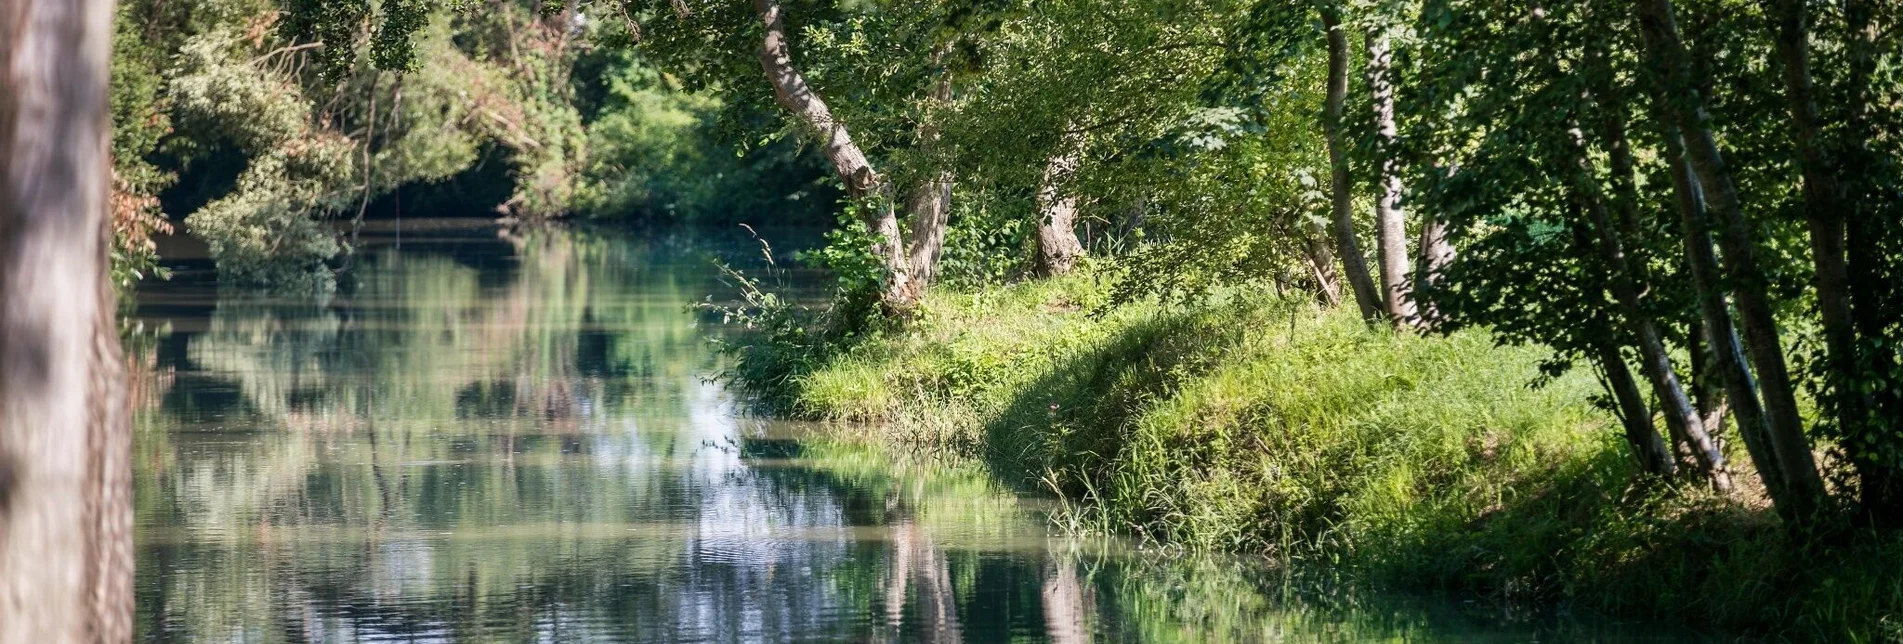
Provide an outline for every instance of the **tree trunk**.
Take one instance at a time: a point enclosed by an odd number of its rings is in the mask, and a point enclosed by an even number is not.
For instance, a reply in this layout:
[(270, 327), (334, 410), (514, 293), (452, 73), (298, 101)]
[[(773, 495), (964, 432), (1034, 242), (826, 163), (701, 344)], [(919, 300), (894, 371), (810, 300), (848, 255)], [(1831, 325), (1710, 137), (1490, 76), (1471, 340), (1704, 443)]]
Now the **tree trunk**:
[(1607, 388), (1613, 395), (1629, 446), (1642, 471), (1648, 474), (1668, 479), (1676, 475), (1676, 462), (1652, 423), (1651, 414), (1617, 345), (1608, 338), (1595, 344), (1596, 360), (1605, 375)]
[(107, 279), (108, 101), (107, 80), (113, 6), (109, 0), (0, 3), (0, 127), (0, 319), (0, 642), (118, 642), (132, 639), (132, 579), (130, 429), (123, 388), (123, 372)]
[(1416, 319), (1416, 309), (1409, 287), (1410, 270), (1404, 216), (1400, 208), (1402, 185), (1393, 155), (1398, 135), (1395, 119), (1394, 89), (1391, 77), (1391, 54), (1387, 36), (1373, 29), (1364, 37), (1367, 54), (1367, 74), (1374, 111), (1377, 197), (1375, 212), (1377, 240), (1377, 257), (1380, 268), (1386, 315), (1397, 325)]
[(1857, 354), (1857, 336), (1851, 312), (1844, 195), (1835, 168), (1828, 157), (1816, 106), (1810, 66), (1807, 19), (1804, 0), (1777, 0), (1774, 13), (1778, 24), (1777, 47), (1802, 177), (1801, 194), (1815, 273), (1816, 294), (1830, 373), (1828, 406), (1845, 436), (1858, 436), (1868, 421), (1873, 398), (1858, 388), (1865, 381)]
[[(944, 245), (944, 238), (950, 211), (954, 174), (947, 163), (941, 163), (941, 168), (914, 188), (907, 200), (907, 208), (910, 226), (909, 270), (918, 290), (922, 292), (935, 278), (937, 265)], [(919, 128), (919, 144), (929, 152), (934, 151), (941, 139), (936, 114), (928, 112)], [(943, 107), (951, 98), (951, 73), (940, 69), (938, 80), (934, 84), (931, 96), (935, 107)], [(943, 59), (943, 48), (933, 54), (934, 63)]]
[(1724, 442), (1722, 438), (1729, 408), (1722, 380), (1715, 375), (1717, 371), (1717, 358), (1705, 336), (1703, 322), (1694, 321), (1688, 330), (1687, 343), (1691, 371), (1689, 388), (1692, 392), (1694, 403), (1708, 432), (1723, 448)]
[(784, 22), (784, 11), (777, 0), (753, 0), (765, 31), (759, 56), (764, 71), (775, 91), (776, 102), (796, 116), (818, 141), (824, 154), (845, 186), (849, 195), (859, 202), (867, 228), (875, 237), (874, 251), (881, 259), (887, 274), (882, 296), (883, 303), (890, 312), (906, 311), (916, 305), (919, 292), (910, 275), (910, 262), (895, 211), (889, 182), (873, 168), (863, 150), (855, 143), (844, 125), (836, 121), (823, 99), (814, 92), (792, 60)]
[(1420, 241), (1418, 251), (1420, 255), (1420, 268), (1413, 295), (1422, 327), (1430, 328), (1442, 322), (1442, 315), (1432, 306), (1433, 291), (1438, 285), (1443, 275), (1456, 256), (1456, 251), (1448, 239), (1444, 222), (1431, 214), (1423, 217)]
[(1384, 305), (1355, 235), (1352, 202), (1352, 182), (1342, 130), (1347, 88), (1348, 49), (1346, 36), (1341, 29), (1340, 6), (1326, 0), (1320, 8), (1324, 26), (1328, 52), (1328, 83), (1323, 126), (1331, 168), (1332, 214), (1336, 248), (1343, 264), (1343, 274), (1355, 296), (1358, 307), (1364, 318), (1371, 320), (1379, 319), (1384, 313)]
[(1776, 457), (1768, 435), (1767, 421), (1757, 394), (1757, 385), (1749, 369), (1720, 283), (1721, 276), (1698, 183), (1684, 157), (1683, 148), (1675, 130), (1667, 128), (1665, 144), (1667, 161), (1671, 170), (1676, 206), (1681, 216), (1681, 228), (1687, 261), (1700, 307), (1701, 326), (1719, 378), (1723, 384), (1737, 422), (1738, 432), (1770, 496), (1780, 512), (1788, 513), (1795, 501), (1787, 501), (1790, 495), (1781, 463)]
[(1638, 343), (1642, 370), (1653, 388), (1678, 450), (1689, 453), (1699, 469), (1719, 491), (1730, 491), (1731, 484), (1724, 457), (1705, 429), (1701, 417), (1678, 378), (1656, 323), (1645, 308), (1641, 294), (1646, 288), (1636, 280), (1617, 229), (1587, 165), (1588, 161), (1582, 155), (1577, 162), (1581, 165), (1576, 181), (1584, 209), (1592, 223), (1599, 252), (1611, 274), (1608, 282), (1630, 331)]
[(1322, 224), (1311, 220), (1305, 223), (1305, 255), (1316, 283), (1316, 295), (1321, 304), (1331, 309), (1341, 303), (1340, 279), (1335, 267), (1335, 257), (1327, 240), (1328, 232)]
[(1037, 225), (1038, 254), (1035, 269), (1038, 275), (1048, 277), (1067, 274), (1085, 251), (1075, 233), (1075, 220), (1077, 212), (1077, 199), (1066, 191), (1064, 185), (1073, 176), (1082, 157), (1083, 141), (1081, 135), (1067, 135), (1060, 151), (1049, 160), (1045, 168), (1036, 197), (1039, 214)]
[(1744, 217), (1735, 186), (1709, 125), (1703, 102), (1692, 81), (1692, 65), (1676, 28), (1671, 0), (1640, 0), (1638, 14), (1646, 50), (1663, 82), (1661, 106), (1683, 140), (1687, 160), (1703, 191), (1708, 210), (1721, 225), (1719, 240), (1725, 254), (1724, 269), (1732, 287), (1745, 347), (1760, 379), (1768, 442), (1788, 489), (1787, 501), (1779, 504), (1787, 519), (1807, 520), (1822, 503), (1824, 490), (1797, 408), (1793, 388), (1767, 292), (1769, 284), (1757, 263), (1748, 221)]

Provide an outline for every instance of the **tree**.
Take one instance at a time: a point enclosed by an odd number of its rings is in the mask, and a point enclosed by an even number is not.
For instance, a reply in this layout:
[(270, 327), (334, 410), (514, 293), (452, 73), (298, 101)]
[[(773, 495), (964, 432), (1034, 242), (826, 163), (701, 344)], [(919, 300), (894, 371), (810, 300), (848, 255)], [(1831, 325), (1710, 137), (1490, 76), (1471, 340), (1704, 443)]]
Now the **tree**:
[(1328, 142), (1330, 165), (1333, 231), (1337, 252), (1341, 257), (1343, 272), (1363, 316), (1371, 320), (1381, 317), (1385, 310), (1384, 301), (1375, 284), (1355, 235), (1352, 187), (1347, 149), (1343, 131), (1349, 61), (1347, 37), (1343, 31), (1341, 6), (1331, 1), (1323, 3), (1320, 7), (1328, 54), (1327, 103), (1322, 117), (1324, 134)]
[[(1667, 124), (1681, 136), (1687, 162), (1698, 181), (1709, 214), (1719, 226), (1718, 243), (1724, 251), (1724, 268), (1738, 312), (1745, 348), (1755, 368), (1766, 420), (1764, 428), (1767, 461), (1758, 463), (1781, 512), (1787, 519), (1807, 520), (1822, 506), (1824, 491), (1797, 408), (1794, 390), (1768, 295), (1768, 282), (1756, 259), (1757, 254), (1733, 178), (1708, 123), (1709, 117), (1693, 76), (1693, 68), (1678, 33), (1671, 0), (1641, 0), (1637, 4), (1637, 17), (1661, 112)], [(1712, 336), (1712, 345), (1719, 346), (1729, 339)], [(1736, 380), (1738, 367), (1725, 369)], [(1745, 398), (1733, 390), (1734, 402)], [(1708, 330), (1718, 327), (1707, 320)]]
[(0, 640), (23, 642), (127, 641), (131, 639), (132, 580), (130, 430), (108, 280), (106, 215), (109, 184), (107, 96), (113, 3), (109, 0), (8, 2), (0, 7), (0, 74), (0, 192), (0, 300), (6, 303), (0, 318)]
[(818, 142), (850, 196), (860, 201), (865, 223), (874, 238), (873, 252), (883, 263), (885, 280), (880, 295), (883, 305), (890, 311), (904, 311), (914, 307), (921, 293), (911, 278), (910, 262), (895, 210), (891, 185), (875, 168), (843, 124), (836, 120), (827, 104), (808, 84), (805, 77), (794, 64), (786, 30), (784, 10), (776, 0), (754, 0), (754, 7), (765, 30), (759, 49), (759, 61), (773, 88), (777, 102), (796, 117)]

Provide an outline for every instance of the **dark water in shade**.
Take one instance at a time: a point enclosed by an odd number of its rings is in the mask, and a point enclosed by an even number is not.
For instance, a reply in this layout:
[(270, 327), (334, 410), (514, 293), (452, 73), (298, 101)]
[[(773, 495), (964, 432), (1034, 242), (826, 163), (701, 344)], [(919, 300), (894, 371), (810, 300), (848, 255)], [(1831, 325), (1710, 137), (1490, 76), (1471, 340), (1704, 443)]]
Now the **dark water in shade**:
[(324, 299), (222, 293), (202, 271), (142, 288), (128, 349), (137, 364), (137, 616), (141, 641), (285, 642), (1220, 641), (1668, 641), (1682, 635), (1583, 619), (1521, 619), (1452, 599), (1363, 598), (1284, 592), (1284, 577), (1242, 561), (1140, 553), (1116, 543), (1070, 541), (1050, 531), (1041, 502), (1015, 498), (977, 468), (925, 464), (815, 438), (801, 426), (742, 418), (717, 384), (712, 321), (688, 308), (721, 289), (709, 258), (754, 256), (747, 245), (683, 234), (654, 237), (558, 230), (504, 235), (481, 221), (436, 221), (372, 226), (346, 287)]

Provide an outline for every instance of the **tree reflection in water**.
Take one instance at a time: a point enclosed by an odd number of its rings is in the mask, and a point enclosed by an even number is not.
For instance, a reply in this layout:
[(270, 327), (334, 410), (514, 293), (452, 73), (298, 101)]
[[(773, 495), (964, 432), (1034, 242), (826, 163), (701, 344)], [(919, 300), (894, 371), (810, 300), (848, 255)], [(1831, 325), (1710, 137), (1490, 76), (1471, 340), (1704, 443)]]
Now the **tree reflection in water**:
[(401, 243), (373, 228), (347, 288), (326, 302), (227, 292), (188, 279), (147, 286), (127, 327), (141, 406), (136, 437), (139, 637), (145, 641), (724, 641), (774, 639), (947, 642), (1136, 640), (1151, 641), (1261, 640), (1310, 635), (1453, 640), (1498, 627), (1428, 605), (1338, 609), (1277, 597), (1265, 569), (1229, 562), (1136, 556), (1121, 548), (1050, 538), (1036, 503), (1021, 502), (980, 469), (918, 462), (808, 437), (799, 426), (740, 419), (720, 387), (705, 380), (719, 368), (693, 304), (718, 289), (708, 254), (752, 257), (756, 246), (678, 235), (655, 239), (568, 230), (505, 232), (466, 222), (410, 222)]

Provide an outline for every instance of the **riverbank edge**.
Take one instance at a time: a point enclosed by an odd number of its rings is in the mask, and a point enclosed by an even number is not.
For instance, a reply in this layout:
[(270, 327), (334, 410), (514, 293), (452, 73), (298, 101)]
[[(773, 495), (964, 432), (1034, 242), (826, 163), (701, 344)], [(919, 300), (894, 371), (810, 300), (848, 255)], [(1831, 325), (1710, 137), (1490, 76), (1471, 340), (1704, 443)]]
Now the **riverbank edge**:
[(1786, 536), (1756, 493), (1730, 498), (1636, 482), (1614, 419), (1593, 404), (1599, 388), (1586, 366), (1557, 371), (1544, 347), (1499, 347), (1483, 331), (1426, 336), (1367, 327), (1346, 310), (1327, 311), (1260, 292), (1240, 291), (1198, 306), (1111, 305), (1101, 280), (1085, 275), (970, 292), (934, 291), (913, 321), (899, 329), (827, 334), (786, 309), (763, 312), (760, 331), (729, 343), (732, 385), (777, 413), (849, 424), (854, 438), (906, 449), (938, 450), (980, 458), (998, 478), (1025, 491), (1055, 494), (1063, 503), (1056, 520), (1077, 532), (1114, 532), (1193, 549), (1267, 554), (1297, 565), (1311, 562), (1343, 567), (1368, 583), (1387, 588), (1471, 592), (1506, 602), (1683, 622), (1705, 628), (1806, 640), (1887, 641), (1903, 636), (1903, 542), (1891, 535), (1856, 534), (1827, 547), (1803, 547)]

